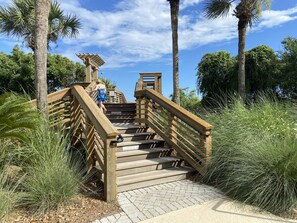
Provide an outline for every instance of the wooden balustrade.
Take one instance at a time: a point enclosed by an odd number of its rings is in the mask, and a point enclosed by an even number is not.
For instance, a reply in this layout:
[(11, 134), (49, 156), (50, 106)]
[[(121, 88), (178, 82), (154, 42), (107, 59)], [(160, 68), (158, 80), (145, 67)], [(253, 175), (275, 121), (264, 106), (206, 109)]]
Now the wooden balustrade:
[[(49, 94), (48, 97), (48, 103), (49, 119), (49, 123), (51, 127), (63, 127), (65, 128), (69, 126), (70, 118), (71, 95), (70, 89), (71, 88), (65, 88), (63, 90)], [(32, 100), (31, 101), (32, 105), (36, 107), (36, 99)]]
[(139, 90), (135, 92), (137, 113), (136, 120), (139, 124), (144, 124), (150, 127), (155, 131), (181, 156), (193, 167), (202, 174), (204, 174), (211, 154), (211, 131), (213, 127), (208, 123), (179, 106), (152, 89), (145, 89), (143, 90)]
[[(68, 88), (48, 95), (48, 102), (50, 126), (55, 127), (59, 126), (65, 128), (69, 127), (72, 139), (72, 143), (75, 144), (79, 141), (85, 141), (85, 145), (87, 157), (87, 167), (89, 170), (95, 166), (99, 167), (104, 175), (104, 193), (107, 201), (112, 201), (116, 200), (117, 193), (116, 174), (116, 136), (119, 134), (112, 124), (98, 107), (93, 99), (82, 86), (77, 85), (71, 88)], [(36, 100), (32, 100), (31, 103), (36, 107)]]
[(86, 140), (87, 160), (88, 169), (91, 169), (96, 163), (104, 174), (104, 190), (106, 201), (112, 201), (116, 199), (117, 192), (116, 177), (116, 138), (119, 133), (117, 131), (104, 114), (100, 110), (96, 104), (84, 89), (80, 86), (75, 86), (70, 90), (73, 97), (73, 104), (71, 112), (71, 128), (74, 132), (73, 134), (81, 132), (81, 138), (83, 135)]

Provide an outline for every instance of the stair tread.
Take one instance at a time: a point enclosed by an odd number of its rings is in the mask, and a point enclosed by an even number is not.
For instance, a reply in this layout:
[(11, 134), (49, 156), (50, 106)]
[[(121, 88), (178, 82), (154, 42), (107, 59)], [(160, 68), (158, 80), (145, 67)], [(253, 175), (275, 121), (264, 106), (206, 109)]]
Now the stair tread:
[(170, 162), (181, 160), (182, 159), (178, 157), (174, 157), (168, 156), (169, 157), (164, 157), (154, 158), (142, 160), (132, 161), (120, 163), (117, 164), (117, 170), (129, 169), (134, 168), (146, 166), (155, 165)]
[(171, 168), (165, 169), (152, 171), (134, 174), (129, 175), (121, 176), (117, 178), (117, 182), (118, 186), (131, 184), (141, 182), (146, 181), (163, 178), (185, 174), (192, 172), (194, 172), (194, 169), (189, 167), (173, 167), (175, 168)]
[(157, 133), (151, 132), (142, 132), (140, 133), (125, 133), (121, 134), (123, 138), (127, 137), (140, 136), (154, 135)]
[(121, 157), (133, 156), (145, 154), (160, 152), (168, 151), (172, 150), (171, 148), (161, 147), (155, 147), (157, 148), (140, 149), (136, 150), (132, 150), (117, 152), (116, 155), (118, 158)]
[(164, 140), (158, 139), (151, 139), (149, 140), (143, 140), (133, 141), (123, 142), (117, 143), (117, 146), (120, 147), (129, 146), (140, 145), (153, 143), (164, 142)]
[[(130, 123), (113, 123), (114, 127), (117, 129), (136, 129), (141, 128), (145, 128), (147, 127), (136, 125), (134, 125)], [(125, 125), (120, 125), (123, 124)]]

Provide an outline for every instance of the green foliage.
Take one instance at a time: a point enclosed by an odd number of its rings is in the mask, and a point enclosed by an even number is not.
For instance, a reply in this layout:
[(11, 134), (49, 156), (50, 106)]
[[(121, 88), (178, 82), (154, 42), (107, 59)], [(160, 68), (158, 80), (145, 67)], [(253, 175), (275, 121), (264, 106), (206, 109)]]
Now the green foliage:
[(279, 70), (279, 61), (277, 56), (271, 48), (263, 45), (252, 49), (252, 50), (246, 52), (246, 90), (249, 94), (253, 95), (263, 90), (267, 91), (268, 90), (272, 92), (276, 90), (277, 82), (277, 77)]
[(38, 131), (33, 131), (29, 134), (29, 138), (32, 139), (23, 153), (24, 167), (28, 174), (23, 185), (25, 192), (23, 198), (24, 204), (42, 212), (57, 208), (60, 205), (69, 202), (74, 196), (78, 194), (82, 175), (82, 171), (79, 170), (78, 162), (75, 163), (71, 158), (69, 151), (69, 142), (67, 138), (63, 136), (62, 132), (49, 129), (42, 125)]
[(72, 62), (72, 61), (67, 58), (57, 54), (53, 54), (53, 55), (48, 54), (47, 66), (48, 88), (49, 93), (53, 92), (59, 89), (71, 86), (74, 83), (79, 81), (83, 81), (85, 77), (84, 69), (85, 71), (85, 69), (81, 64)]
[(34, 110), (33, 106), (30, 104), (26, 98), (16, 95), (12, 93), (8, 93), (0, 95), (0, 138), (14, 138), (24, 140), (26, 140), (26, 137), (24, 137), (24, 129), (32, 129), (36, 128), (38, 123), (39, 117), (38, 113)]
[(284, 49), (280, 56), (281, 58), (281, 72), (279, 76), (279, 81), (281, 92), (284, 96), (289, 97), (297, 98), (297, 84), (296, 86), (297, 80), (297, 62), (296, 64), (297, 58), (297, 39), (292, 37), (288, 37), (282, 42)]
[[(12, 4), (5, 8), (0, 6), (0, 32), (6, 34), (10, 36), (14, 36), (18, 38), (22, 38), (28, 47), (30, 47), (34, 52), (35, 48), (35, 0), (12, 0)], [(76, 36), (81, 25), (79, 19), (74, 16), (68, 14), (64, 16), (64, 13), (57, 1), (51, 1), (51, 8), (48, 21), (49, 25), (47, 40), (48, 47), (51, 42), (55, 43), (60, 38), (68, 37), (72, 38)]]
[(227, 91), (231, 91), (235, 89), (237, 83), (234, 84), (236, 77), (236, 60), (230, 56), (230, 54), (224, 51), (220, 51), (218, 52), (205, 54), (202, 58), (197, 67), (198, 70), (197, 75), (197, 83), (200, 93), (205, 97), (213, 97), (218, 94), (222, 92), (227, 93)]
[(7, 176), (4, 173), (2, 168), (0, 171), (0, 221), (1, 223), (8, 214), (8, 213), (12, 211), (15, 206), (16, 206), (19, 199), (19, 197), (15, 192), (14, 194), (15, 187), (11, 186), (13, 185), (8, 184)]
[[(3, 53), (0, 53), (0, 94), (9, 91), (13, 91), (18, 93), (22, 93), (26, 92), (28, 94), (33, 98), (35, 97), (34, 84), (34, 71), (35, 73), (33, 53), (26, 54), (20, 50), (17, 44), (13, 49), (11, 55), (7, 55)], [(73, 83), (83, 81), (85, 76), (84, 70), (85, 70), (84, 66), (78, 63), (74, 63), (67, 58), (60, 55), (53, 54), (48, 54), (47, 71), (48, 88), (48, 92), (50, 93), (59, 89), (63, 88), (68, 87)]]
[[(218, 98), (219, 95), (232, 93), (237, 91), (237, 77), (236, 73), (237, 67), (237, 57), (231, 57), (229, 53), (222, 51), (204, 55), (198, 65), (197, 80), (197, 86), (199, 90), (203, 95), (203, 99), (202, 101), (204, 105), (210, 103), (210, 98)], [(274, 51), (270, 47), (264, 46), (260, 46), (250, 50), (245, 53), (246, 57), (245, 65), (246, 79), (246, 91), (248, 98), (254, 98), (256, 94), (266, 91), (278, 94), (279, 82), (280, 62)]]
[(180, 91), (180, 100), (181, 106), (189, 111), (193, 112), (197, 110), (200, 103), (200, 102), (199, 98), (198, 98), (195, 90), (193, 90), (189, 91), (188, 88), (181, 88)]
[(215, 126), (213, 133), (213, 154), (208, 172), (205, 178), (207, 182), (215, 183), (225, 194), (233, 198), (262, 208), (276, 214), (288, 211), (296, 207), (297, 201), (297, 164), (296, 109), (291, 104), (283, 103), (263, 97), (255, 103), (251, 103), (248, 107), (240, 100), (234, 99), (227, 105), (222, 106), (219, 112), (211, 113), (207, 114), (209, 122)]
[(116, 88), (116, 84), (110, 80), (106, 78), (102, 78), (101, 76), (100, 81), (101, 79), (102, 83), (103, 81), (107, 89), (115, 89)]

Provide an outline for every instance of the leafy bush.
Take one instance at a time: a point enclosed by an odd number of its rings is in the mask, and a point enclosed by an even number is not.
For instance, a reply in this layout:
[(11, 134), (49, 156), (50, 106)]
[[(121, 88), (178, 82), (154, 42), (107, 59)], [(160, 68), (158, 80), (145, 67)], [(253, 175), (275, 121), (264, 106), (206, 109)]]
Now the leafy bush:
[(213, 155), (205, 181), (214, 183), (227, 195), (244, 202), (258, 206), (273, 213), (278, 214), (289, 210), (297, 206), (297, 160), (296, 115), (295, 110), (292, 105), (261, 97), (256, 103), (251, 103), (247, 107), (242, 101), (237, 99), (233, 99), (230, 105), (222, 107), (220, 112), (212, 113), (208, 113), (208, 121), (215, 126), (213, 133)]
[(41, 127), (38, 131), (33, 131), (29, 137), (31, 140), (23, 155), (24, 159), (26, 159), (24, 168), (27, 170), (28, 176), (23, 185), (25, 190), (24, 203), (29, 206), (40, 211), (45, 211), (56, 208), (61, 204), (69, 202), (74, 196), (78, 194), (79, 190), (82, 173), (71, 157), (69, 153), (69, 143), (67, 137), (64, 137), (62, 133), (49, 129), (45, 127)]

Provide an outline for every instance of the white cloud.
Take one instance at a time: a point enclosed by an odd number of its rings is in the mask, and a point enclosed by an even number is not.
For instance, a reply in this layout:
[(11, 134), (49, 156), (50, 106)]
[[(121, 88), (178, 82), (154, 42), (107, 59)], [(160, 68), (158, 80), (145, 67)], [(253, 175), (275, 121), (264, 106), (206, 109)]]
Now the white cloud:
[(276, 26), (278, 26), (284, 23), (297, 19), (297, 6), (287, 10), (279, 11), (265, 10), (262, 14), (261, 20), (258, 26), (258, 28), (270, 28)]

